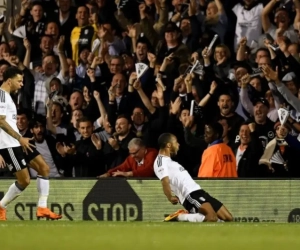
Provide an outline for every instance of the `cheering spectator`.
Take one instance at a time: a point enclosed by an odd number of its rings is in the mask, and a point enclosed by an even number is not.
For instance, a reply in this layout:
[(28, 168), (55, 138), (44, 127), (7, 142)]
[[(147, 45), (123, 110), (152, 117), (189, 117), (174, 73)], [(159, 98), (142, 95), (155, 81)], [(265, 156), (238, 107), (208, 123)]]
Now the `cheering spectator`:
[(237, 167), (238, 177), (247, 178), (254, 178), (261, 177), (261, 172), (259, 169), (258, 162), (263, 152), (263, 148), (261, 143), (256, 133), (255, 128), (256, 124), (252, 123), (248, 124), (246, 123), (241, 125), (239, 133), (240, 139), (240, 143), (234, 151), (235, 152), (236, 160)]
[(134, 138), (134, 134), (131, 131), (131, 127), (130, 120), (125, 116), (120, 115), (117, 119), (116, 121), (115, 128), (115, 133), (108, 139), (106, 147), (107, 151), (105, 151), (107, 160), (107, 165), (108, 163), (109, 168), (113, 168), (117, 166), (123, 162), (129, 154), (128, 148), (128, 144), (130, 140)]
[(93, 42), (96, 38), (97, 29), (96, 24), (97, 24), (97, 20), (93, 20), (93, 24), (91, 27), (89, 24), (89, 10), (86, 6), (82, 5), (77, 8), (76, 18), (78, 23), (78, 26), (73, 29), (71, 35), (72, 54), (72, 58), (75, 62), (77, 66), (79, 62), (78, 57), (79, 59), (79, 54), (82, 50), (85, 46), (86, 47), (91, 50)]
[(263, 155), (259, 161), (259, 164), (266, 166), (265, 172), (268, 177), (276, 177), (276, 178), (280, 177), (284, 178), (285, 177), (293, 177), (299, 178), (300, 174), (299, 168), (297, 166), (297, 154), (299, 154), (300, 144), (298, 140), (287, 133), (289, 129), (287, 125), (282, 125), (278, 122), (276, 123), (274, 128), (276, 132), (276, 138), (269, 142), (265, 150)]
[[(296, 139), (300, 131), (300, 95), (298, 80), (300, 76), (300, 35), (300, 1), (259, 1), (255, 0), (233, 1), (178, 0), (116, 1), (101, 0), (77, 1), (65, 0), (37, 1), (21, 0), (21, 15), (10, 20), (8, 30), (13, 36), (0, 44), (0, 85), (6, 68), (11, 65), (18, 67), (24, 75), (22, 88), (12, 96), (19, 111), (26, 110), (30, 115), (18, 114), (18, 126), (22, 134), (30, 133), (28, 126), (33, 118), (42, 115), (46, 118), (45, 142), (49, 134), (55, 142), (64, 162), (64, 176), (99, 176), (129, 160), (135, 163), (127, 144), (134, 138), (142, 139), (147, 148), (157, 148), (157, 138), (163, 133), (173, 133), (181, 144), (175, 160), (186, 167), (192, 177), (198, 177), (198, 172), (207, 176), (237, 176), (244, 178), (270, 176), (288, 177), (297, 176), (293, 159), (289, 164), (287, 172), (281, 171), (283, 166), (258, 167), (260, 157), (266, 146), (279, 136), (273, 125), (280, 120), (288, 129), (288, 134), (283, 140)], [(207, 157), (214, 148), (226, 149), (225, 157), (211, 164), (206, 161), (219, 158)], [(297, 152), (293, 143), (286, 147), (283, 156), (284, 160), (290, 157), (288, 152)], [(230, 170), (210, 171), (216, 166), (223, 166), (223, 161), (228, 162)], [(78, 148), (86, 162), (76, 161), (77, 154), (72, 155)], [(210, 133), (216, 144), (208, 146), (205, 137)], [(38, 125), (35, 131), (37, 138), (42, 135), (43, 127)], [(5, 23), (0, 25), (0, 35), (4, 41)], [(77, 122), (84, 117), (86, 121), (81, 123), (87, 128), (81, 128)], [(218, 123), (219, 130), (204, 125)], [(83, 149), (86, 142), (91, 152)], [(275, 175), (269, 171), (277, 167)], [(83, 136), (84, 129), (89, 131)]]
[[(46, 121), (43, 116), (36, 116), (31, 122), (29, 127), (34, 139), (35, 145), (38, 152), (42, 155), (46, 162), (49, 166), (49, 177), (61, 177), (64, 171), (64, 167), (65, 163), (64, 163), (62, 158), (56, 150), (56, 143), (55, 139), (51, 136), (45, 134), (46, 130)], [(34, 171), (36, 170), (29, 168), (31, 177), (36, 177), (38, 172)]]
[(103, 174), (105, 171), (105, 165), (104, 156), (102, 148), (102, 143), (101, 139), (97, 137), (97, 135), (93, 134), (93, 125), (92, 121), (84, 117), (82, 117), (78, 122), (79, 131), (81, 135), (81, 139), (74, 144), (66, 145), (58, 144), (57, 147), (58, 152), (64, 157), (67, 156), (69, 161), (71, 161), (68, 166), (74, 166), (75, 172), (75, 177), (94, 177)]

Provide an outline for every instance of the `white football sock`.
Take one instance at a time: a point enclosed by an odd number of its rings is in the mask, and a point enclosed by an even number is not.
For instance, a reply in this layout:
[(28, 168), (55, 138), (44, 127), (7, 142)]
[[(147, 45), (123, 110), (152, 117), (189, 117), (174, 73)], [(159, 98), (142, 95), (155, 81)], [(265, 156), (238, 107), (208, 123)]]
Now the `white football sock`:
[(203, 222), (205, 218), (205, 216), (204, 215), (199, 213), (194, 213), (196, 214), (180, 214), (178, 217), (178, 221), (191, 222)]
[(47, 177), (43, 177), (39, 175), (37, 177), (37, 189), (39, 194), (38, 207), (46, 208), (47, 206), (47, 201), (49, 194), (49, 179)]
[(224, 220), (218, 219), (217, 223), (218, 222), (226, 222)]
[(9, 188), (7, 192), (0, 202), (0, 207), (5, 208), (14, 200), (19, 196), (20, 196), (24, 188), (23, 188), (16, 182), (9, 187)]

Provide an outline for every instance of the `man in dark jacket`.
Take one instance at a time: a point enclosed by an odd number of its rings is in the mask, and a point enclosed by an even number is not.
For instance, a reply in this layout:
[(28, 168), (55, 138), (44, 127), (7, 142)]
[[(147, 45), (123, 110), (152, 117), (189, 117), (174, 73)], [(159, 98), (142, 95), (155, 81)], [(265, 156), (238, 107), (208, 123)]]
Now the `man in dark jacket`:
[(234, 149), (235, 157), (236, 155), (238, 177), (247, 178), (256, 178), (261, 176), (261, 171), (260, 173), (258, 162), (263, 153), (263, 147), (258, 134), (255, 130), (256, 123), (252, 123), (248, 124), (245, 123), (240, 126), (239, 134), (240, 140), (240, 144), (235, 146), (237, 147)]
[(104, 156), (102, 148), (103, 143), (99, 137), (95, 134), (93, 134), (93, 122), (89, 118), (83, 117), (78, 120), (78, 129), (81, 135), (81, 139), (74, 144), (66, 145), (58, 144), (57, 149), (60, 154), (68, 159), (69, 163), (69, 167), (73, 168), (74, 166), (75, 172), (75, 177), (94, 177), (106, 173)]

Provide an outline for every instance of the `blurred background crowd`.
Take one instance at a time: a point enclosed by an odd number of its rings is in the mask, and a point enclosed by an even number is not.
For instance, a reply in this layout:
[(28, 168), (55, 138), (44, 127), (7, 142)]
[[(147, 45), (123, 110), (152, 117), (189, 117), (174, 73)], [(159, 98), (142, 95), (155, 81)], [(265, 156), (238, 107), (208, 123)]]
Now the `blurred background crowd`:
[[(203, 152), (209, 148), (203, 138), (206, 125), (218, 122), (224, 127), (219, 139), (230, 147), (234, 157), (229, 159), (235, 167), (239, 178), (287, 178), (300, 177), (300, 169), (296, 159), (300, 149), (298, 138), (300, 130), (300, 0), (86, 0), (52, 0), (36, 1), (22, 0), (20, 13), (6, 20), (0, 18), (0, 35), (7, 34), (0, 44), (0, 85), (3, 72), (11, 65), (18, 67), (24, 73), (24, 86), (14, 97), (18, 110), (17, 125), (22, 135), (34, 138), (37, 149), (50, 166), (50, 177), (106, 177), (113, 176), (154, 177), (153, 162), (157, 154), (157, 140), (159, 135), (166, 132), (176, 135), (180, 146), (178, 153), (174, 158), (194, 177), (231, 177), (201, 171)], [(282, 107), (289, 113), (283, 125), (278, 111)], [(5, 168), (0, 171), (1, 176), (10, 176), (9, 171)], [(216, 152), (207, 157), (212, 161), (221, 152)], [(205, 164), (219, 164), (221, 168), (224, 162), (211, 163), (206, 159)], [(37, 174), (30, 170), (33, 177)]]

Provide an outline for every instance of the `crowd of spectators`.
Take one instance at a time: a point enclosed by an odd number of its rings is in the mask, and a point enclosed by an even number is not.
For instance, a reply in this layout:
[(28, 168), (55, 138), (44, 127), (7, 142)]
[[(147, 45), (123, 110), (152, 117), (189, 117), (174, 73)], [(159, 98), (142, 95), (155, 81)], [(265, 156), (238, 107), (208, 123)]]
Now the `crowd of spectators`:
[[(22, 0), (20, 14), (0, 24), (0, 35), (7, 29), (9, 33), (8, 39), (0, 43), (0, 84), (4, 70), (11, 65), (22, 69), (24, 76), (24, 87), (14, 97), (18, 110), (17, 125), (22, 135), (34, 138), (37, 149), (50, 166), (50, 177), (106, 177), (113, 176), (154, 177), (153, 162), (157, 154), (157, 140), (159, 135), (168, 132), (177, 136), (180, 148), (175, 158), (193, 177), (227, 177), (231, 176), (201, 174), (203, 152), (211, 146), (204, 142), (205, 126), (218, 122), (223, 126), (221, 140), (231, 148), (233, 157), (225, 159), (235, 165), (238, 178), (278, 178), (300, 177), (300, 169), (297, 163), (297, 155), (300, 151), (298, 136), (300, 128), (300, 0), (115, 0), (60, 0), (36, 1)], [(289, 115), (286, 122), (280, 122), (279, 108), (287, 109)], [(209, 164), (216, 155), (206, 153), (205, 164)], [(3, 169), (0, 175), (9, 177), (8, 169)], [(218, 164), (222, 166), (223, 162), (219, 159)], [(31, 171), (32, 178), (37, 174)]]

